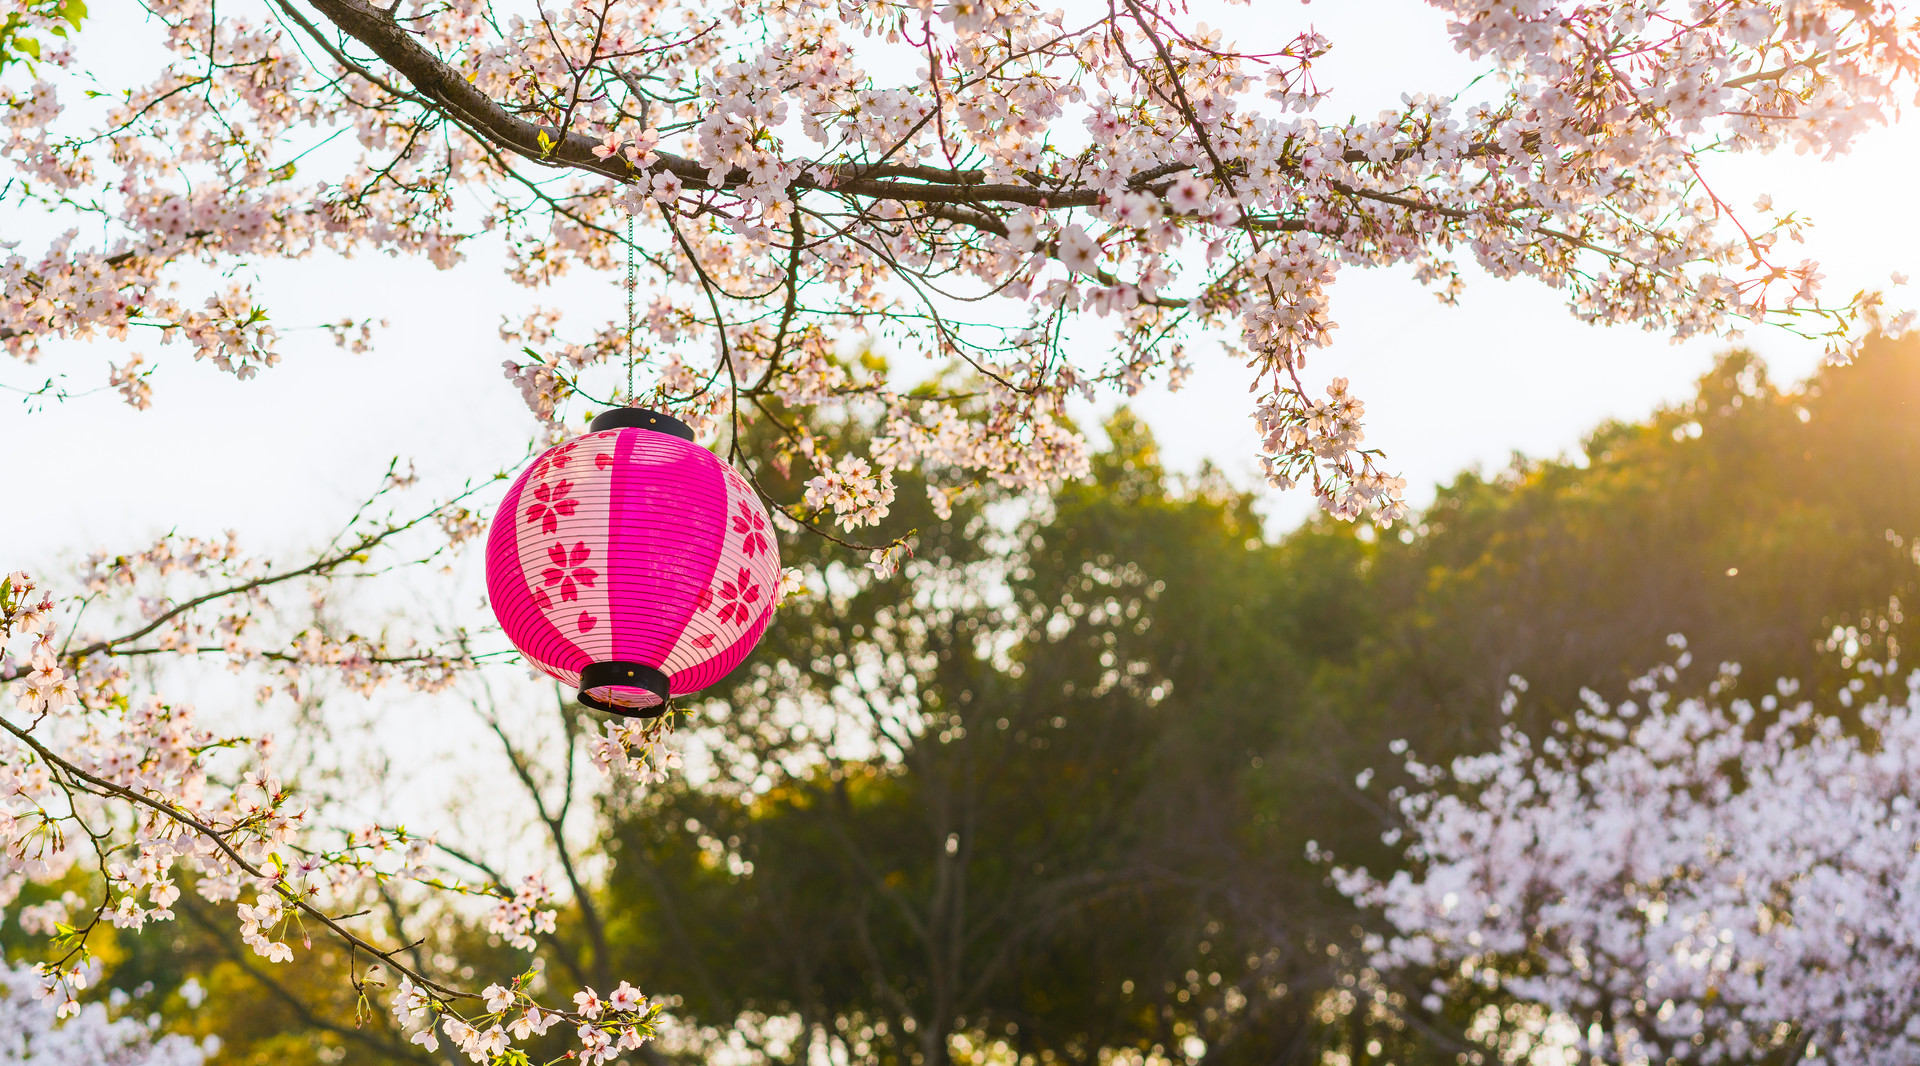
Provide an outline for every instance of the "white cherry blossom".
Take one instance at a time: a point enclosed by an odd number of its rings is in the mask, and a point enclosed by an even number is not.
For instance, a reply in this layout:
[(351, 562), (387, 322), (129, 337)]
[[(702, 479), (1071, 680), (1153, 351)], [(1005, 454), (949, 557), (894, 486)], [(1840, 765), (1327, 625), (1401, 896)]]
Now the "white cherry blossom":
[[(157, 70), (82, 73), (84, 46), (0, 74), (0, 169), (12, 172), (0, 205), (47, 210), (70, 229), (0, 258), (0, 341), (17, 359), (39, 360), (61, 339), (153, 339), (108, 379), (136, 407), (156, 402), (148, 374), (179, 346), (244, 379), (279, 361), (273, 313), (246, 284), (175, 293), (190, 270), (251, 260), (379, 251), (452, 269), (478, 244), (506, 248), (511, 277), (536, 291), (575, 269), (608, 271), (635, 257), (647, 395), (705, 433), (726, 439), (779, 404), (880, 407), (893, 428), (862, 456), (828, 455), (773, 419), (827, 486), (778, 503), (810, 521), (825, 505), (845, 528), (885, 515), (895, 470), (919, 465), (956, 493), (987, 480), (1026, 490), (1085, 470), (1085, 445), (1062, 424), (1068, 398), (1182, 378), (1187, 344), (1210, 332), (1235, 336), (1270, 481), (1309, 486), (1335, 515), (1395, 520), (1402, 488), (1350, 419), (1329, 426), (1301, 373), (1311, 352), (1336, 346), (1332, 288), (1340, 271), (1403, 265), (1452, 302), (1467, 258), (1496, 278), (1529, 277), (1563, 293), (1576, 316), (1693, 337), (1767, 322), (1823, 339), (1844, 360), (1867, 332), (1910, 324), (1875, 291), (1823, 304), (1818, 264), (1777, 258), (1805, 221), (1763, 200), (1749, 212), (1717, 194), (1707, 156), (1788, 148), (1835, 156), (1912, 96), (1920, 31), (1893, 0), (1618, 0), (1574, 6), (1540, 0), (1436, 0), (1455, 47), (1487, 70), (1474, 103), (1416, 91), (1371, 119), (1328, 120), (1314, 64), (1334, 44), (1268, 6), (1236, 42), (1164, 0), (1060, 11), (1026, 0), (975, 3), (591, 0), (496, 21), (472, 5), (360, 0), (161, 0), (148, 23), (169, 57)], [(510, 309), (502, 332), (527, 352), (507, 373), (541, 421), (563, 420), (576, 401), (619, 399), (623, 324), (542, 319)], [(844, 356), (861, 342), (963, 368), (968, 386), (929, 400), (889, 373), (851, 371)], [(25, 14), (27, 32), (52, 32), (52, 8)], [(315, 152), (343, 132), (350, 149)]]
[[(1551, 1061), (1896, 1064), (1920, 1057), (1920, 834), (1920, 671), (1907, 676), (1904, 692), (1852, 707), (1859, 683), (1892, 680), (1894, 664), (1868, 662), (1836, 692), (1802, 699), (1790, 682), (1756, 700), (1724, 696), (1732, 667), (1698, 697), (1672, 697), (1673, 666), (1642, 678), (1637, 699), (1610, 704), (1591, 693), (1569, 727), (1535, 739), (1509, 727), (1496, 750), (1439, 767), (1408, 761), (1417, 786), (1397, 796), (1410, 868), (1381, 881), (1362, 870), (1337, 869), (1335, 883), (1355, 900), (1381, 911), (1395, 935), (1371, 942), (1371, 966), (1394, 980), (1370, 982), (1384, 1007), (1410, 1013), (1439, 1011), (1444, 995), (1462, 988), (1496, 992), (1537, 1009), (1518, 1016)], [(1514, 1023), (1494, 1009), (1482, 1026), (1491, 1052)]]
[(67, 997), (47, 998), (43, 977), (31, 966), (0, 969), (0, 1061), (19, 1066), (199, 1066), (218, 1045), (217, 1039), (202, 1044), (177, 1034), (160, 1035), (136, 1017), (113, 1017), (105, 1003), (82, 1005)]

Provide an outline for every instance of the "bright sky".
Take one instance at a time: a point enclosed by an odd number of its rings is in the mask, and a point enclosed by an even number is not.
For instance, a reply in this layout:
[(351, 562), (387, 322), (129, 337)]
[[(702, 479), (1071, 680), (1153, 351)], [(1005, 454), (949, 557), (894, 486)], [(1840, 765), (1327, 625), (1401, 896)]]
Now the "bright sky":
[[(412, 459), (429, 485), (451, 486), (521, 455), (531, 419), (498, 368), (509, 352), (495, 333), (501, 311), (533, 302), (482, 259), (439, 273), (423, 262), (366, 258), (275, 265), (261, 272), (278, 323), (292, 328), (351, 316), (389, 319), (368, 355), (341, 353), (317, 330), (290, 330), (284, 364), (245, 384), (169, 349), (141, 349), (163, 359), (152, 410), (134, 412), (105, 390), (32, 413), (0, 392), (0, 437), (5, 455), (51, 456), (56, 475), (35, 483), (35, 519), (0, 522), (0, 569), (46, 566), (97, 547), (123, 550), (170, 528), (206, 534), (235, 527), (251, 548), (281, 551), (325, 538), (395, 455)], [(1385, 449), (1418, 503), (1463, 466), (1500, 468), (1516, 450), (1538, 455), (1567, 451), (1602, 418), (1638, 418), (1663, 402), (1682, 398), (1722, 343), (1670, 346), (1661, 336), (1577, 324), (1557, 296), (1532, 282), (1471, 281), (1461, 307), (1445, 308), (1402, 272), (1347, 270), (1333, 290), (1337, 345), (1315, 357), (1314, 376), (1348, 375), (1367, 404), (1368, 441)], [(1894, 269), (1920, 273), (1920, 213), (1909, 192), (1920, 163), (1920, 129), (1910, 124), (1870, 135), (1853, 156), (1833, 163), (1788, 157), (1730, 162), (1711, 175), (1732, 203), (1749, 205), (1762, 190), (1817, 222), (1804, 253), (1827, 265), (1829, 296), (1882, 285)], [(1459, 91), (1475, 70), (1450, 48), (1440, 16), (1415, 0), (1326, 0), (1308, 7), (1268, 0), (1228, 20), (1244, 46), (1283, 41), (1311, 20), (1336, 46), (1319, 71), (1338, 111), (1371, 114), (1411, 91)], [(1255, 442), (1243, 367), (1203, 356), (1186, 391), (1152, 392), (1138, 401), (1176, 469), (1211, 459), (1251, 485)], [(104, 343), (35, 368), (0, 362), (0, 384), (31, 387), (58, 369), (73, 372), (69, 388), (90, 389), (127, 350)], [(1817, 364), (1818, 350), (1783, 334), (1762, 331), (1749, 339), (1784, 379), (1802, 376)], [(571, 286), (557, 302), (578, 301), (582, 312), (613, 314), (621, 295), (611, 280)], [(1312, 508), (1297, 492), (1269, 497), (1274, 525), (1289, 525)]]

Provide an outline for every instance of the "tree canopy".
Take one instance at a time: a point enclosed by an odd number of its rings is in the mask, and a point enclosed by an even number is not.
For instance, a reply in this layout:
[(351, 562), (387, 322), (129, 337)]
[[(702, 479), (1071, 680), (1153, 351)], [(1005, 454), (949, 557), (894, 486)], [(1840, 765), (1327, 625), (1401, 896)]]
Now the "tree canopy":
[[(1023, 0), (898, 0), (837, 4), (608, 0), (516, 11), (480, 3), (261, 0), (239, 7), (171, 0), (114, 29), (165, 49), (152, 70), (89, 65), (80, 3), (20, 3), (1, 31), (4, 206), (50, 212), (51, 234), (5, 258), (0, 338), (13, 356), (35, 360), (65, 339), (153, 337), (246, 378), (279, 361), (276, 318), (246, 281), (176, 297), (171, 283), (202, 267), (379, 251), (452, 270), (481, 250), (500, 250), (530, 302), (503, 310), (502, 336), (525, 351), (505, 369), (541, 420), (643, 391), (757, 471), (767, 459), (738, 447), (743, 425), (765, 422), (809, 471), (787, 504), (799, 516), (857, 531), (886, 513), (897, 470), (916, 468), (940, 501), (983, 482), (1034, 490), (1085, 470), (1085, 445), (1064, 418), (1067, 399), (1183, 380), (1203, 338), (1246, 366), (1270, 481), (1310, 486), (1336, 515), (1400, 516), (1404, 484), (1364, 441), (1362, 400), (1338, 377), (1320, 395), (1302, 375), (1307, 355), (1332, 343), (1328, 292), (1341, 271), (1403, 265), (1452, 301), (1468, 261), (1497, 278), (1531, 277), (1564, 294), (1575, 316), (1692, 337), (1771, 321), (1851, 354), (1871, 329), (1905, 327), (1876, 291), (1823, 302), (1817, 264), (1775, 261), (1805, 223), (1788, 208), (1735, 208), (1702, 175), (1706, 156), (1781, 148), (1839, 153), (1913, 91), (1920, 31), (1893, 0), (1560, 6), (1441, 0), (1452, 42), (1488, 75), (1460, 97), (1417, 93), (1373, 120), (1331, 117), (1313, 67), (1332, 43), (1277, 20), (1243, 25), (1259, 40), (1236, 41), (1165, 0), (1050, 8)], [(615, 271), (626, 261), (638, 306), (624, 322), (568, 320), (533, 299), (570, 271)], [(865, 450), (836, 454), (779, 411), (804, 404), (885, 412)], [(914, 392), (923, 373), (844, 362), (856, 338), (974, 372), (962, 388)], [(132, 353), (109, 374), (131, 403), (150, 402), (148, 356)], [(334, 329), (367, 344), (369, 322), (348, 303)]]

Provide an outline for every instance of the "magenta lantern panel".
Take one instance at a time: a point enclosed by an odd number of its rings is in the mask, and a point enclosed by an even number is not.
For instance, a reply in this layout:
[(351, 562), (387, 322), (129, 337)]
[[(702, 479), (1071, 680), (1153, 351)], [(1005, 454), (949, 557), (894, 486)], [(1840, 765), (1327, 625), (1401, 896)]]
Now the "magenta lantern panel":
[(617, 409), (595, 418), (591, 432), (547, 450), (514, 482), (492, 524), (486, 551), (489, 602), (510, 640), (537, 669), (579, 690), (581, 703), (603, 710), (642, 717), (660, 713), (669, 697), (703, 689), (729, 673), (758, 642), (771, 618), (781, 572), (768, 514), (743, 476), (693, 441), (687, 426), (665, 415), (639, 409)]

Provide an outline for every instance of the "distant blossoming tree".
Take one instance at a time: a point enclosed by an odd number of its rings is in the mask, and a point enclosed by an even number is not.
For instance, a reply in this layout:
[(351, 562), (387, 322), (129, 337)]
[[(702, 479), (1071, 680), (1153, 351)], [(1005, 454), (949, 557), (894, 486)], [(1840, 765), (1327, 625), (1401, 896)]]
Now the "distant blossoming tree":
[[(8, 224), (0, 261), (0, 342), (16, 360), (73, 359), (71, 341), (104, 338), (127, 345), (109, 379), (135, 407), (149, 404), (155, 351), (177, 347), (246, 379), (279, 360), (272, 311), (243, 283), (193, 290), (238, 263), (377, 251), (453, 269), (472, 250), (504, 247), (512, 277), (536, 294), (566, 273), (637, 267), (638, 344), (619, 320), (576, 325), (532, 301), (508, 313), (501, 335), (528, 354), (506, 372), (554, 436), (576, 400), (645, 401), (679, 414), (750, 473), (798, 470), (801, 498), (771, 501), (787, 519), (852, 533), (887, 514), (898, 470), (923, 472), (938, 510), (979, 484), (1031, 489), (1085, 469), (1085, 446), (1064, 418), (1069, 398), (1181, 381), (1195, 340), (1218, 333), (1248, 371), (1269, 479), (1307, 485), (1335, 515), (1390, 522), (1403, 515), (1402, 484), (1363, 443), (1361, 402), (1340, 379), (1321, 397), (1303, 383), (1304, 360), (1331, 339), (1328, 291), (1341, 269), (1406, 264), (1450, 300), (1468, 260), (1498, 277), (1530, 276), (1564, 292), (1577, 316), (1690, 336), (1765, 321), (1826, 338), (1840, 359), (1866, 331), (1905, 326), (1873, 292), (1822, 304), (1815, 265), (1775, 263), (1775, 243), (1803, 223), (1789, 211), (1735, 209), (1701, 177), (1704, 155), (1782, 147), (1836, 154), (1914, 90), (1920, 31), (1892, 0), (1438, 0), (1457, 45), (1491, 73), (1484, 103), (1420, 95), (1371, 121), (1322, 123), (1313, 65), (1330, 45), (1312, 32), (1238, 45), (1190, 20), (1179, 0), (1124, 0), (1055, 10), (1023, 0), (587, 0), (561, 5), (349, 0), (153, 0), (111, 26), (162, 53), (154, 71), (89, 60), (84, 7), (70, 0), (8, 0), (0, 35), (0, 218), (54, 220), (47, 237)], [(554, 894), (538, 881), (460, 880), (431, 841), (391, 826), (334, 824), (282, 782), (264, 738), (211, 734), (148, 666), (218, 656), (274, 692), (397, 682), (436, 692), (476, 668), (467, 640), (374, 639), (337, 624), (327, 592), (377, 554), (428, 538), (422, 559), (472, 538), (483, 522), (462, 499), (390, 521), (358, 521), (314, 559), (273, 567), (226, 543), (170, 537), (139, 551), (97, 557), (60, 598), (16, 572), (0, 596), (10, 701), (0, 718), (0, 889), (88, 862), (102, 895), (61, 926), (46, 987), (63, 1002), (84, 974), (91, 930), (170, 918), (182, 870), (207, 900), (232, 903), (242, 935), (267, 960), (293, 958), (296, 929), (325, 930), (375, 966), (354, 978), (430, 1048), (444, 1036), (478, 1062), (562, 1024), (589, 1061), (606, 1061), (649, 1037), (655, 1008), (627, 983), (536, 1003), (533, 984), (507, 975), (479, 990), (428, 975), (351, 905), (356, 893), (394, 884), (488, 898), (493, 931), (523, 947), (552, 931)], [(610, 774), (657, 774), (657, 731), (624, 725), (578, 742)], [(823, 444), (792, 413), (808, 407), (878, 425), (856, 454)], [(860, 340), (958, 368), (933, 380), (846, 357)], [(367, 324), (344, 302), (339, 340), (368, 344)], [(779, 442), (767, 456), (743, 453), (749, 425)], [(878, 571), (900, 562), (897, 542), (874, 549)]]
[[(1380, 910), (1397, 934), (1371, 944), (1376, 973), (1431, 976), (1431, 989), (1381, 996), (1396, 1012), (1433, 1013), (1461, 989), (1502, 997), (1522, 1010), (1488, 1005), (1472, 1027), (1493, 1059), (1532, 1049), (1536, 1061), (1896, 1064), (1920, 1058), (1920, 723), (1920, 672), (1899, 698), (1854, 699), (1860, 683), (1809, 701), (1789, 682), (1757, 702), (1719, 696), (1725, 677), (1700, 698), (1672, 699), (1664, 689), (1675, 673), (1670, 667), (1639, 682), (1644, 699), (1609, 705), (1593, 694), (1568, 729), (1537, 741), (1509, 728), (1496, 752), (1456, 760), (1449, 770), (1408, 762), (1420, 785), (1398, 797), (1410, 868), (1382, 881), (1361, 870), (1337, 869), (1335, 883), (1353, 899)], [(1886, 671), (1871, 668), (1857, 680), (1878, 683)]]
[(52, 1002), (40, 994), (43, 986), (40, 974), (32, 966), (0, 970), (0, 1061), (17, 1066), (198, 1066), (205, 1061), (207, 1048), (180, 1035), (158, 1035), (138, 1018), (111, 1017), (106, 1006), (95, 1002), (84, 1007), (73, 1001)]

